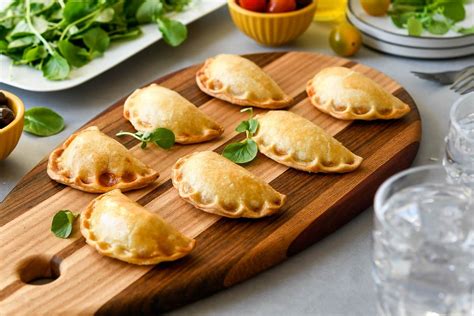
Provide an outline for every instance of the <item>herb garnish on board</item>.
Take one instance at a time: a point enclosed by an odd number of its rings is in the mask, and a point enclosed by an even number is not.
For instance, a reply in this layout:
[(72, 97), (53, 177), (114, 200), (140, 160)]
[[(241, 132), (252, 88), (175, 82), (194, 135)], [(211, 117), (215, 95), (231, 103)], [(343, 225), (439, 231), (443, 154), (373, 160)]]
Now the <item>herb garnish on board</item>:
[(253, 108), (245, 108), (240, 111), (243, 112), (250, 112), (250, 118), (241, 122), (234, 130), (238, 132), (247, 134), (245, 140), (236, 143), (232, 143), (226, 146), (222, 154), (223, 156), (236, 163), (240, 164), (247, 163), (253, 160), (257, 155), (258, 151), (258, 147), (255, 141), (251, 139), (254, 134), (258, 128), (258, 121), (253, 118)]

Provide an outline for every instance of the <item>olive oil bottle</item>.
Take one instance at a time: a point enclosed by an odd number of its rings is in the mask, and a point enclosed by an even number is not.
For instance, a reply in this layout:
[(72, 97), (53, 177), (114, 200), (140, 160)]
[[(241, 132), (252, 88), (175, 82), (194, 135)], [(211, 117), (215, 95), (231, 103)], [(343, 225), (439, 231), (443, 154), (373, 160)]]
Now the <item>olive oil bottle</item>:
[(346, 7), (347, 3), (347, 0), (317, 0), (317, 10), (315, 15), (314, 20), (320, 22), (332, 22), (344, 20)]

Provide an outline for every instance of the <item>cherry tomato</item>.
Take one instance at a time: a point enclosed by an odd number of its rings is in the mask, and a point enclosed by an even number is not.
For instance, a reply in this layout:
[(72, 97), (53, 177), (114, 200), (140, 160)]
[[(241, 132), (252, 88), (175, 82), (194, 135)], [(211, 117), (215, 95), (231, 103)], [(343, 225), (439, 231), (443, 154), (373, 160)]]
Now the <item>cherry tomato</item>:
[(266, 8), (266, 0), (239, 0), (238, 4), (243, 8), (251, 11), (260, 12), (264, 12)]
[(390, 0), (360, 0), (360, 2), (363, 8), (366, 12), (368, 14), (372, 16), (381, 16), (386, 15), (387, 12), (390, 5)]
[(278, 13), (294, 11), (296, 8), (296, 0), (269, 0), (267, 8), (267, 12), (272, 13)]
[(362, 42), (362, 38), (360, 32), (355, 27), (348, 23), (342, 23), (334, 28), (330, 33), (329, 42), (332, 49), (338, 54), (346, 57), (354, 55), (360, 48)]

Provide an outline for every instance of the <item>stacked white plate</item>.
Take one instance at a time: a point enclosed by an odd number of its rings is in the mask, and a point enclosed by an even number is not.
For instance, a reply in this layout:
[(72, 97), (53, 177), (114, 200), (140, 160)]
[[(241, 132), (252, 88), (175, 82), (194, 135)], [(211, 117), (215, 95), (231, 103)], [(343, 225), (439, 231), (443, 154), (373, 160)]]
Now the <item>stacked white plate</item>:
[[(396, 27), (391, 20), (389, 16), (378, 17), (370, 16), (365, 12), (360, 4), (360, 0), (348, 0), (347, 19), (361, 31), (363, 39), (365, 45), (379, 51), (390, 54), (406, 57), (414, 58), (431, 59), (450, 58), (466, 56), (474, 56), (474, 34), (463, 35), (453, 31), (449, 31), (446, 35), (438, 36), (431, 34), (426, 31), (419, 37), (409, 36), (407, 30)], [(470, 3), (466, 5), (466, 18), (457, 24), (462, 27), (471, 27), (474, 23), (474, 3)]]

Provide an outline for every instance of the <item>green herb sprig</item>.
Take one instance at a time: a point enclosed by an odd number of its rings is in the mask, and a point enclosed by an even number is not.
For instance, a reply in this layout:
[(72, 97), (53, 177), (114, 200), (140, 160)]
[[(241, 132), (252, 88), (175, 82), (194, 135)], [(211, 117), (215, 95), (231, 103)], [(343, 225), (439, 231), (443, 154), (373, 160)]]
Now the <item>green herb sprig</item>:
[(465, 19), (466, 15), (466, 11), (464, 5), (465, 0), (393, 0), (389, 14), (394, 24), (400, 28), (406, 28), (409, 35), (416, 36), (421, 36), (424, 30), (432, 34), (439, 35), (445, 34), (451, 30), (463, 34), (474, 34), (474, 26), (466, 28), (458, 27), (455, 24)]
[(236, 163), (240, 164), (247, 163), (253, 160), (257, 155), (258, 151), (258, 147), (256, 143), (252, 138), (254, 134), (257, 131), (259, 124), (257, 120), (253, 118), (253, 108), (245, 108), (240, 111), (243, 112), (249, 112), (250, 116), (249, 120), (242, 121), (235, 129), (237, 132), (246, 134), (246, 138), (240, 142), (230, 144), (225, 147), (222, 155), (228, 159)]
[(63, 130), (65, 126), (63, 118), (58, 114), (52, 110), (48, 108), (44, 107), (33, 107), (26, 111), (25, 110), (24, 123), (24, 131), (39, 136), (49, 136), (57, 134)]
[(131, 39), (141, 35), (140, 25), (148, 23), (155, 23), (167, 43), (172, 46), (180, 45), (187, 37), (187, 28), (181, 22), (165, 17), (169, 12), (180, 12), (191, 0), (129, 0), (14, 0), (7, 8), (0, 12), (0, 54), (10, 57), (15, 65), (28, 65), (42, 71), (45, 78), (52, 80), (63, 80), (68, 78), (72, 68), (83, 66), (106, 51), (113, 40)]
[(51, 232), (57, 237), (65, 239), (71, 235), (74, 222), (79, 215), (80, 214), (75, 214), (68, 210), (59, 210), (54, 216), (52, 220), (51, 227)]
[(151, 132), (143, 132), (139, 131), (134, 133), (121, 131), (115, 135), (118, 136), (124, 136), (126, 135), (131, 136), (142, 142), (141, 144), (141, 148), (146, 148), (148, 143), (154, 143), (158, 146), (164, 149), (169, 149), (174, 145), (175, 141), (175, 137), (174, 133), (170, 130), (165, 128), (158, 128)]

